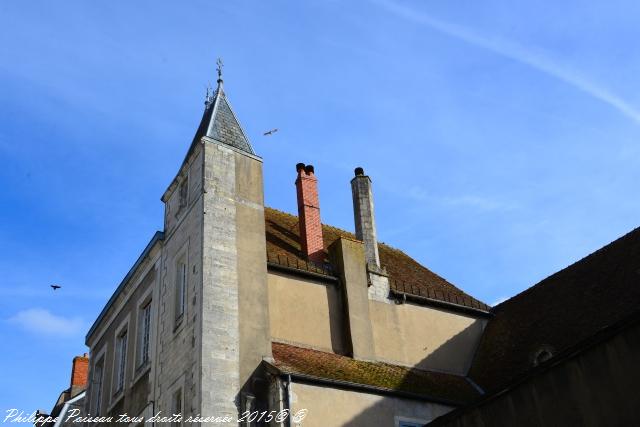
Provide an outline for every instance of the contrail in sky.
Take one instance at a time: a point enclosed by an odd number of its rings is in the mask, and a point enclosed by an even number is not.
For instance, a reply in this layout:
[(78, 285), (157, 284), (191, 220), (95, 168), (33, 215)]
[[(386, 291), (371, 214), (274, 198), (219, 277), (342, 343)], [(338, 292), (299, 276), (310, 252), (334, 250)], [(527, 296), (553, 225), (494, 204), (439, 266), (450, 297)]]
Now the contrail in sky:
[(551, 60), (537, 53), (528, 50), (522, 46), (509, 41), (489, 37), (475, 33), (457, 25), (435, 19), (404, 6), (385, 0), (374, 0), (374, 2), (384, 7), (391, 12), (398, 16), (416, 23), (423, 24), (439, 32), (527, 65), (549, 75), (554, 77), (607, 104), (634, 121), (640, 124), (640, 111), (616, 95), (604, 88), (565, 68)]

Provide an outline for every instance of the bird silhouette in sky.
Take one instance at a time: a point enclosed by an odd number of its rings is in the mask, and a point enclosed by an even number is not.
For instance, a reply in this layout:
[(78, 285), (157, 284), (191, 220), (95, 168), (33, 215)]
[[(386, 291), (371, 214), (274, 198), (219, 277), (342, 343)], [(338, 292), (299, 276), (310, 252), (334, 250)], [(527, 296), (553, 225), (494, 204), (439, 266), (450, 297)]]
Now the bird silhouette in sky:
[(56, 290), (61, 288), (61, 286), (57, 285), (50, 285), (53, 290), (56, 291)]
[(263, 133), (264, 136), (272, 135), (273, 134), (279, 130), (276, 128), (273, 129)]

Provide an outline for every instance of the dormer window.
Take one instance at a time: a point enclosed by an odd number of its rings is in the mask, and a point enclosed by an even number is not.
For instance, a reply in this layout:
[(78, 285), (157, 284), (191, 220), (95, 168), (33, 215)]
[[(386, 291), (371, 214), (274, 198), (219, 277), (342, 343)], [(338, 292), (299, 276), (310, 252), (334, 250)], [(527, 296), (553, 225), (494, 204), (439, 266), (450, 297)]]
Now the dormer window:
[(552, 358), (553, 354), (551, 350), (547, 348), (542, 348), (535, 353), (533, 360), (533, 366), (537, 366)]

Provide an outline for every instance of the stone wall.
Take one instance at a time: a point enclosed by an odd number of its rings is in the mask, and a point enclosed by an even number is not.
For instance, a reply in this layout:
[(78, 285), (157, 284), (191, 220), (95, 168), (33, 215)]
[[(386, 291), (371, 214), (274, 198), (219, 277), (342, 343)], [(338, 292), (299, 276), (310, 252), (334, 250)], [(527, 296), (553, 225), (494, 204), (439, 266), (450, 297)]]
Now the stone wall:
[(316, 385), (293, 383), (290, 391), (291, 407), (293, 415), (304, 408), (309, 412), (301, 423), (292, 422), (292, 426), (316, 427), (337, 426), (350, 427), (397, 426), (400, 419), (425, 423), (448, 412), (453, 408), (443, 405), (424, 401), (335, 388)]
[[(202, 274), (202, 225), (203, 219), (202, 174), (202, 145), (199, 145), (181, 169), (178, 179), (178, 184), (168, 196), (165, 220), (167, 227), (162, 257), (162, 277), (159, 292), (160, 305), (159, 309), (158, 340), (156, 363), (156, 388), (155, 409), (167, 413), (172, 412), (174, 394), (181, 388), (184, 414), (198, 413), (200, 404), (199, 380), (200, 372), (200, 362), (199, 353), (201, 322), (200, 310)], [(178, 262), (181, 258), (185, 260), (187, 267), (187, 281), (184, 313), (180, 319), (176, 320), (176, 289), (178, 277)], [(185, 204), (180, 206), (180, 185), (186, 180), (188, 184), (188, 197)]]

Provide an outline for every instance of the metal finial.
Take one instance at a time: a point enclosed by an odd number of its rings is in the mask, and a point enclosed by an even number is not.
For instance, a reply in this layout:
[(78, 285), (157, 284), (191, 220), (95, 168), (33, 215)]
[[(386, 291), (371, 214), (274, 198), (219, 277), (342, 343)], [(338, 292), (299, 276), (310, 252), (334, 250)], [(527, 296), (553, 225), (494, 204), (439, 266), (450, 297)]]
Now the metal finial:
[(205, 106), (207, 106), (211, 103), (213, 96), (213, 92), (210, 82), (206, 87)]
[(223, 63), (221, 59), (222, 58), (217, 58), (216, 64), (217, 66), (218, 81), (219, 83), (222, 82), (222, 73), (224, 64)]

